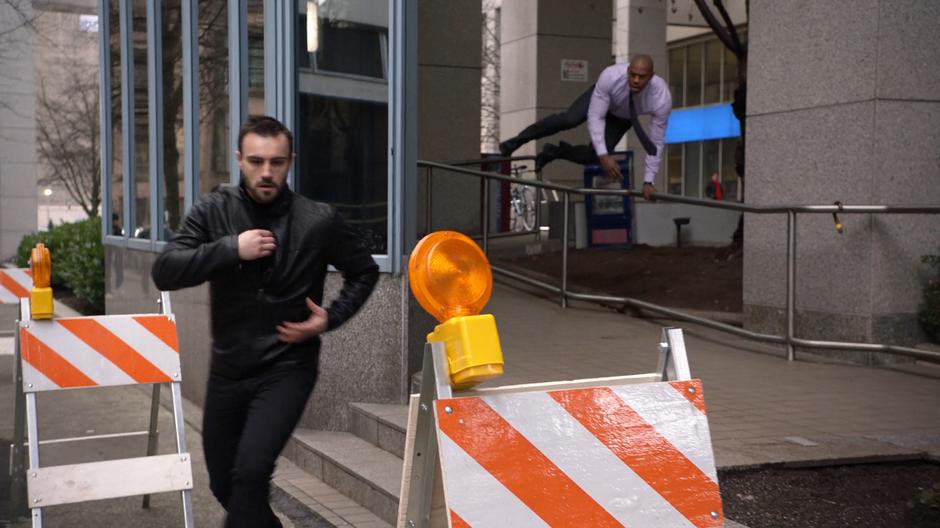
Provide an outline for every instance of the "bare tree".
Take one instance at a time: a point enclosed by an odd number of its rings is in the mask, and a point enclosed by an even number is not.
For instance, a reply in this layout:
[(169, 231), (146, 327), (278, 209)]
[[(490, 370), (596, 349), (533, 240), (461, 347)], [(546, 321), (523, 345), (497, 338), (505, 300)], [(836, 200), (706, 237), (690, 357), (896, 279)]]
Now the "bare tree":
[(50, 95), (41, 79), (37, 99), (37, 142), (39, 159), (47, 168), (46, 180), (40, 183), (57, 183), (64, 187), (71, 198), (90, 216), (97, 216), (101, 198), (100, 186), (99, 117), (99, 97), (96, 71), (84, 72), (74, 67), (69, 73), (63, 88), (56, 96)]
[(490, 153), (498, 152), (498, 147), (500, 140), (500, 130), (499, 126), (500, 116), (499, 100), (500, 94), (500, 28), (501, 0), (482, 0), (482, 42), (481, 65), (481, 152)]

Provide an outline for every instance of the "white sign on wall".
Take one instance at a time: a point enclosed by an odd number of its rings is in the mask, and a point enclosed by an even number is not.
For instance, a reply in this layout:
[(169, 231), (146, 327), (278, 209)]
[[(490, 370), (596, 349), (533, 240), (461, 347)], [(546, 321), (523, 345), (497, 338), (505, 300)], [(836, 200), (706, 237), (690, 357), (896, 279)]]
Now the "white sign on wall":
[(575, 59), (561, 59), (561, 81), (580, 82), (587, 82), (588, 78), (588, 61)]

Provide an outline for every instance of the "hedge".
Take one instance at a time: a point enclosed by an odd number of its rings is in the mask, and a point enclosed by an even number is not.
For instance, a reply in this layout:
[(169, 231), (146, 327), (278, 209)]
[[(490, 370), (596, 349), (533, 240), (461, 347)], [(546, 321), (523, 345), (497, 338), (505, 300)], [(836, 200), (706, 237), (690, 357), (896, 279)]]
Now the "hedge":
[(96, 313), (104, 313), (104, 251), (101, 238), (101, 218), (94, 217), (80, 222), (58, 225), (47, 231), (34, 233), (26, 236), (22, 239), (17, 251), (16, 262), (19, 267), (28, 267), (32, 249), (41, 241), (50, 251), (52, 258), (52, 287), (65, 286), (70, 289), (78, 299)]

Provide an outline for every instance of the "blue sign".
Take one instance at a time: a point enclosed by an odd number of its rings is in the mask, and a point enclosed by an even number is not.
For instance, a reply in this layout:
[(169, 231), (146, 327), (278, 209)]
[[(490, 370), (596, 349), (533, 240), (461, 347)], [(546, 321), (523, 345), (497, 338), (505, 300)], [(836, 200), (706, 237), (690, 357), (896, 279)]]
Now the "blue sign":
[(673, 110), (670, 116), (666, 132), (666, 143), (669, 144), (701, 141), (727, 138), (740, 137), (741, 133), (739, 122), (733, 113), (731, 104)]

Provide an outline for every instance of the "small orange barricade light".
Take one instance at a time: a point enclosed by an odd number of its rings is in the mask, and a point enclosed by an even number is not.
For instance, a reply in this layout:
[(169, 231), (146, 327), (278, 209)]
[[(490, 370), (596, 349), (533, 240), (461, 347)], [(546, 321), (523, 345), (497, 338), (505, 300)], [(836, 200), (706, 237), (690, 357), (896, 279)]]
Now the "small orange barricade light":
[(452, 231), (438, 231), (425, 236), (416, 246), (410, 257), (409, 268), (411, 289), (421, 306), (441, 322), (427, 338), (428, 342), (443, 342), (446, 347), (452, 385), (455, 389), (462, 390), (503, 374), (503, 358), (494, 316), (488, 314), (478, 315), (492, 295), (492, 273), (488, 259), (476, 243), (465, 235)]
[(31, 253), (31, 267), (34, 286), (30, 297), (31, 315), (32, 319), (53, 319), (54, 306), (51, 285), (51, 254), (43, 243), (38, 243)]

